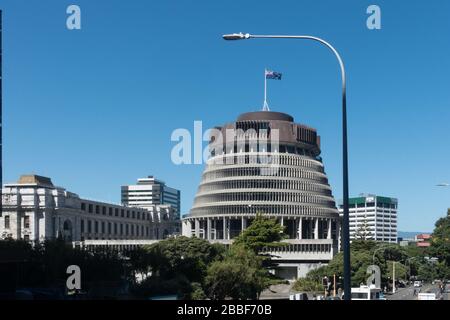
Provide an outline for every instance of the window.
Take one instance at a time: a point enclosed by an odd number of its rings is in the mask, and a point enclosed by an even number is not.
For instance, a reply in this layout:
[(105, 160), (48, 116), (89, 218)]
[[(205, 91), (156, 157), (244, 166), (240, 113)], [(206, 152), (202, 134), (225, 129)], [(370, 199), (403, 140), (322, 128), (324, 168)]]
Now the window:
[(97, 214), (99, 214), (99, 207), (97, 204), (96, 206), (95, 209), (96, 207), (95, 212)]
[(28, 216), (24, 216), (24, 228), (29, 228), (30, 226), (30, 217)]
[(9, 229), (10, 227), (10, 216), (5, 216), (4, 219), (4, 227), (5, 229)]
[(102, 220), (101, 225), (101, 232), (102, 234), (105, 233), (105, 224)]
[(81, 203), (81, 209), (82, 211), (86, 211), (86, 204), (85, 203)]
[(113, 214), (113, 210), (110, 206), (109, 211), (109, 216), (112, 216)]
[(118, 217), (119, 213), (119, 209), (117, 208), (115, 208), (115, 216)]
[(29, 235), (24, 235), (24, 240), (28, 242), (29, 240), (30, 242), (30, 238)]
[(88, 220), (88, 233), (91, 233), (92, 229), (92, 224), (91, 220)]
[(94, 232), (97, 233), (98, 233), (98, 221), (93, 222), (95, 223), (94, 226)]
[(81, 220), (81, 226), (80, 224), (81, 233), (85, 232), (84, 231), (85, 226), (84, 225), (84, 220)]
[(88, 212), (91, 213), (93, 212), (93, 205), (91, 204), (89, 204), (88, 208)]
[(117, 223), (114, 223), (114, 234), (117, 235)]
[(106, 215), (106, 207), (103, 206), (102, 209), (102, 214), (105, 215)]

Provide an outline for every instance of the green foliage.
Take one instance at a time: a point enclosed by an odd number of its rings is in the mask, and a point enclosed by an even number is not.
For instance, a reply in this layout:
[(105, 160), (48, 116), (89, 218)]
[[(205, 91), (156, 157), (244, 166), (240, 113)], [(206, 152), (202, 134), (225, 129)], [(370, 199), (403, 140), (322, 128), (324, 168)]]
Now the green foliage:
[(252, 224), (237, 237), (234, 240), (229, 250), (224, 256), (223, 260), (213, 262), (208, 268), (205, 282), (206, 292), (209, 298), (214, 299), (223, 299), (227, 298), (238, 299), (257, 299), (262, 291), (273, 284), (282, 282), (268, 271), (277, 265), (270, 260), (268, 255), (263, 253), (263, 250), (286, 245), (280, 241), (286, 237), (283, 233), (284, 228), (274, 219), (267, 218), (260, 214), (257, 214)]
[(191, 300), (205, 300), (207, 297), (203, 289), (201, 284), (199, 283), (193, 282), (195, 283), (192, 283), (192, 290), (190, 297)]
[(292, 288), (294, 291), (311, 292), (323, 292), (324, 288), (320, 281), (319, 282), (309, 278), (299, 278), (294, 284)]
[(262, 291), (271, 284), (272, 278), (269, 273), (262, 265), (263, 258), (252, 251), (241, 245), (232, 245), (230, 249), (225, 256), (223, 260), (214, 262), (210, 265), (205, 282), (207, 290), (207, 294), (210, 299), (217, 299), (222, 300), (226, 298), (239, 299), (257, 299)]
[(431, 246), (429, 247), (428, 251), (431, 256), (437, 257), (440, 261), (444, 261), (447, 266), (450, 266), (450, 214), (445, 217), (441, 218), (436, 222), (434, 232), (433, 230)]
[(18, 273), (15, 285), (19, 287), (64, 287), (67, 276), (66, 270), (69, 265), (76, 265), (80, 267), (82, 275), (81, 280), (83, 289), (87, 290), (99, 282), (114, 281), (118, 282), (122, 280), (124, 274), (123, 263), (116, 253), (106, 249), (99, 249), (93, 252), (83, 250), (74, 248), (60, 239), (50, 240), (37, 244), (32, 247), (30, 243), (20, 240), (5, 239), (7, 240), (0, 240), (0, 262), (8, 262), (13, 263)]
[(272, 219), (265, 217), (261, 214), (257, 214), (251, 225), (246, 229), (237, 237), (234, 240), (233, 244), (238, 245), (242, 245), (247, 248), (258, 254), (262, 251), (263, 248), (279, 247), (285, 245), (285, 244), (280, 241), (286, 237), (284, 234), (284, 227), (279, 224), (276, 219)]
[[(409, 275), (409, 270), (411, 267), (411, 274), (414, 275), (427, 272), (430, 273), (429, 268), (436, 268), (429, 264), (425, 264), (426, 262), (423, 257), (423, 249), (413, 249), (402, 247), (396, 244), (381, 243), (369, 240), (354, 240), (351, 244), (351, 286), (356, 287), (362, 284), (366, 284), (368, 276), (366, 268), (374, 263), (380, 267), (381, 274), (382, 286), (386, 285), (392, 279), (393, 265), (393, 261), (396, 261), (396, 279), (408, 279)], [(338, 286), (341, 278), (343, 277), (343, 253), (339, 252), (327, 265), (311, 271), (307, 275), (306, 279), (298, 279), (295, 285), (299, 288), (314, 284), (321, 284), (322, 277), (326, 276), (330, 278), (336, 275)], [(433, 277), (434, 272), (430, 275), (426, 276), (427, 279)], [(442, 273), (446, 271), (442, 268)]]
[[(400, 279), (407, 280), (408, 276), (408, 271), (406, 266), (399, 262), (395, 262), (395, 277), (396, 279)], [(387, 264), (386, 277), (392, 279), (393, 277), (393, 271), (394, 271), (393, 267), (394, 261), (387, 261)]]
[(197, 282), (202, 283), (205, 276), (208, 264), (221, 256), (225, 250), (224, 246), (215, 244), (211, 244), (206, 240), (194, 237), (193, 238), (183, 237), (165, 239), (145, 248), (150, 256), (149, 261), (153, 271), (166, 280), (182, 275), (192, 282)]

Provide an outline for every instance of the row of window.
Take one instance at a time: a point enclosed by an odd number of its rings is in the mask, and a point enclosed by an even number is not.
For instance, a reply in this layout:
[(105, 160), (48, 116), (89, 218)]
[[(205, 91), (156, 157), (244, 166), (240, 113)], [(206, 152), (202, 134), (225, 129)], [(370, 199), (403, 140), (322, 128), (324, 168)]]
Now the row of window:
[(81, 210), (89, 213), (93, 213), (112, 216), (132, 219), (141, 220), (151, 220), (151, 214), (146, 212), (132, 210), (109, 207), (91, 204), (92, 203), (87, 203), (81, 202)]
[(234, 189), (265, 189), (288, 190), (295, 190), (313, 192), (328, 196), (331, 196), (331, 189), (326, 185), (318, 184), (309, 182), (307, 183), (303, 181), (281, 179), (277, 180), (271, 179), (243, 179), (239, 180), (228, 180), (205, 183), (201, 184), (198, 189), (198, 194), (204, 193), (212, 191)]
[(209, 162), (206, 171), (222, 166), (231, 165), (254, 164), (261, 163), (265, 163), (260, 161), (261, 157), (268, 156), (266, 157), (272, 161), (270, 163), (282, 165), (291, 166), (310, 168), (316, 171), (323, 172), (323, 166), (319, 164), (313, 159), (308, 159), (293, 155), (279, 154), (263, 154), (263, 155), (254, 153), (256, 154), (242, 155), (226, 156), (221, 159), (217, 159), (217, 158), (213, 161)]
[(87, 220), (80, 220), (80, 229), (82, 234), (86, 233), (90, 234), (92, 233), (99, 234), (103, 234), (109, 236), (123, 236), (150, 237), (150, 230), (149, 226), (111, 222)]
[[(375, 203), (373, 202), (369, 202), (367, 203), (349, 204), (349, 208), (351, 209), (356, 208), (371, 208), (375, 207)], [(393, 209), (397, 209), (397, 205), (395, 204), (389, 204), (377, 203), (377, 208), (384, 208)], [(340, 205), (340, 208), (343, 208), (343, 205)], [(388, 212), (390, 211), (385, 211)]]
[(259, 140), (249, 144), (244, 142), (245, 141), (240, 141), (229, 144), (224, 148), (222, 144), (220, 145), (211, 145), (210, 150), (211, 160), (214, 161), (215, 156), (231, 155), (236, 154), (259, 152), (269, 152), (283, 154), (292, 154), (310, 157), (314, 158), (317, 155), (314, 151), (290, 145), (272, 145), (265, 140)]
[(326, 199), (322, 196), (313, 195), (301, 193), (282, 192), (232, 192), (223, 194), (203, 195), (198, 196), (195, 198), (194, 205), (198, 205), (210, 203), (231, 202), (243, 201), (244, 202), (260, 201), (269, 202), (293, 202), (291, 203), (314, 204), (334, 208), (335, 204), (334, 200)]
[(298, 178), (307, 179), (322, 183), (328, 183), (327, 179), (323, 173), (305, 170), (301, 168), (270, 167), (270, 172), (266, 171), (267, 167), (245, 167), (243, 168), (228, 168), (210, 172), (203, 173), (203, 181), (208, 181), (223, 178), (237, 177), (250, 176), (269, 176), (267, 175), (276, 176), (290, 178)]
[(237, 214), (255, 214), (257, 213), (273, 215), (316, 215), (318, 216), (325, 215), (336, 212), (331, 208), (315, 207), (304, 205), (284, 205), (278, 204), (274, 205), (272, 204), (262, 205), (256, 204), (254, 205), (222, 205), (193, 208), (191, 211), (191, 215), (217, 215), (226, 214), (230, 215)]
[[(30, 228), (30, 216), (26, 215), (25, 214), (23, 221), (23, 227), (26, 229)], [(5, 215), (4, 218), (4, 229), (10, 229), (11, 225), (10, 224), (10, 217), (9, 215)]]
[(302, 252), (321, 252), (326, 253), (331, 251), (331, 244), (291, 244), (287, 246), (285, 246), (265, 249), (264, 252), (284, 252), (288, 253), (293, 252), (291, 253)]

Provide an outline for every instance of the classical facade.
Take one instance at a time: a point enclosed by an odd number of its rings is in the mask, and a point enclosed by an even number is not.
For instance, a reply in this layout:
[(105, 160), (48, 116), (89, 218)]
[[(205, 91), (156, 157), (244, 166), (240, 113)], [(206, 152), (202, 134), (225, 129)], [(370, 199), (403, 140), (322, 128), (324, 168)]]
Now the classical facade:
[(55, 186), (49, 178), (36, 175), (22, 175), (17, 183), (6, 184), (2, 190), (2, 200), (3, 208), (0, 218), (0, 238), (11, 237), (15, 239), (24, 239), (32, 241), (39, 241), (59, 237), (74, 242), (90, 241), (91, 245), (96, 240), (109, 240), (120, 244), (120, 240), (135, 241), (161, 239), (180, 231), (179, 221), (173, 209), (167, 205), (157, 205), (146, 208), (138, 208), (90, 200), (81, 198), (76, 194)]
[(285, 228), (290, 245), (275, 252), (280, 268), (275, 271), (285, 278), (294, 278), (303, 276), (311, 269), (327, 263), (339, 249), (339, 215), (320, 155), (320, 139), (315, 129), (296, 123), (291, 116), (283, 113), (267, 111), (260, 111), (241, 114), (235, 122), (226, 124), (212, 131), (209, 147), (211, 156), (207, 163), (190, 213), (184, 216), (182, 224), (183, 234), (187, 236), (194, 236), (224, 243), (228, 243), (250, 224), (257, 213), (277, 219)]

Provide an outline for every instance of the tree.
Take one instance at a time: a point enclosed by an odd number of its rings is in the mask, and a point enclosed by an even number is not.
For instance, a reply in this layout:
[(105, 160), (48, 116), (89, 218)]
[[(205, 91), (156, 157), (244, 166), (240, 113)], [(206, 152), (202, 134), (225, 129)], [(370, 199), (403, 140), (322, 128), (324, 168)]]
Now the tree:
[(205, 282), (208, 296), (212, 299), (223, 299), (227, 297), (235, 299), (258, 299), (261, 292), (273, 284), (280, 283), (280, 279), (271, 274), (270, 270), (276, 268), (276, 264), (270, 260), (270, 254), (266, 252), (272, 248), (287, 245), (280, 241), (286, 237), (283, 233), (284, 227), (279, 224), (276, 220), (265, 217), (261, 214), (257, 214), (252, 224), (237, 237), (234, 240), (223, 260), (214, 262), (208, 267), (207, 276)]
[(250, 226), (242, 232), (239, 236), (235, 238), (233, 244), (242, 245), (257, 254), (260, 254), (264, 248), (270, 248), (283, 246), (287, 244), (280, 242), (286, 237), (284, 234), (284, 227), (279, 224), (276, 219), (271, 219), (263, 216), (263, 215), (258, 213)]
[(362, 224), (361, 223), (356, 231), (355, 236), (356, 241), (357, 240), (373, 240), (373, 235), (367, 223), (367, 220), (364, 220)]
[(224, 246), (219, 244), (211, 244), (206, 240), (194, 237), (190, 238), (182, 236), (183, 237), (170, 238), (160, 241), (146, 248), (151, 257), (150, 262), (153, 271), (165, 279), (170, 279), (182, 275), (186, 277), (189, 281), (202, 283), (205, 276), (208, 264), (216, 259), (220, 258), (225, 250)]
[(205, 280), (205, 285), (207, 289), (208, 298), (222, 300), (226, 298), (239, 299), (257, 299), (262, 291), (270, 285), (271, 278), (267, 271), (262, 265), (262, 258), (252, 251), (241, 245), (232, 245), (225, 257), (222, 261), (213, 262), (208, 269), (207, 276)]
[(450, 266), (450, 214), (445, 217), (441, 218), (436, 222), (434, 232), (433, 230), (431, 244), (428, 250), (429, 254), (439, 259), (439, 261), (444, 261), (447, 266)]

